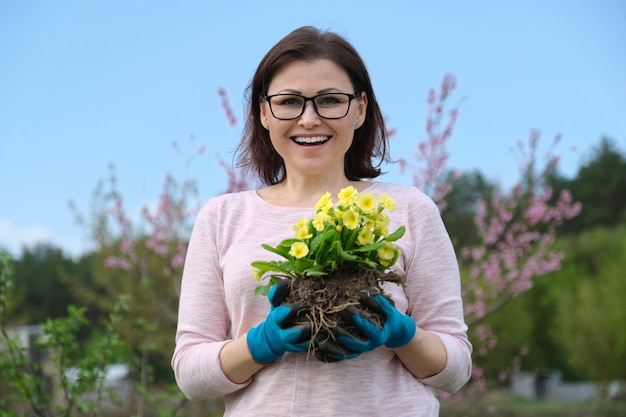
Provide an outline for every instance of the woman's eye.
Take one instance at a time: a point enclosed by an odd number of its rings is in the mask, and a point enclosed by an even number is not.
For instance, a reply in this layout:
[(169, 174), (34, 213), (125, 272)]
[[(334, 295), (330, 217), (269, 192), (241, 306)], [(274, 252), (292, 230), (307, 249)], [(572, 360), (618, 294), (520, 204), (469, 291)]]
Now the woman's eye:
[(298, 105), (298, 106), (302, 105), (302, 101), (303, 100), (298, 97), (284, 97), (278, 101), (278, 105), (293, 106)]
[(320, 105), (327, 105), (325, 106), (340, 104), (342, 101), (340, 96), (332, 95), (328, 95), (330, 96), (323, 96), (318, 98), (318, 100), (317, 104)]

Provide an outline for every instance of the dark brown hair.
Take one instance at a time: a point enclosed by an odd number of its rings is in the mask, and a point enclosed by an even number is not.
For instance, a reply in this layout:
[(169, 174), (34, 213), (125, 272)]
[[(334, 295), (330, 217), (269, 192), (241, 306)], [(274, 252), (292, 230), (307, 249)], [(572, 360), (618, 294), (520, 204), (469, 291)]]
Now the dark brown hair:
[(350, 180), (358, 180), (364, 178), (375, 178), (381, 174), (380, 164), (389, 161), (388, 140), (383, 117), (377, 102), (366, 66), (353, 46), (344, 38), (332, 32), (322, 31), (313, 27), (307, 26), (296, 29), (281, 40), (270, 50), (261, 61), (247, 89), (248, 113), (242, 139), (236, 150), (236, 158), (238, 166), (257, 171), (261, 181), (267, 185), (277, 184), (285, 179), (286, 174), (283, 160), (271, 144), (269, 133), (262, 125), (260, 119), (260, 99), (267, 94), (267, 89), (275, 73), (282, 67), (297, 60), (310, 61), (321, 59), (328, 59), (343, 67), (347, 72), (356, 93), (366, 92), (368, 102), (364, 124), (356, 130), (353, 143), (345, 156), (345, 175)]

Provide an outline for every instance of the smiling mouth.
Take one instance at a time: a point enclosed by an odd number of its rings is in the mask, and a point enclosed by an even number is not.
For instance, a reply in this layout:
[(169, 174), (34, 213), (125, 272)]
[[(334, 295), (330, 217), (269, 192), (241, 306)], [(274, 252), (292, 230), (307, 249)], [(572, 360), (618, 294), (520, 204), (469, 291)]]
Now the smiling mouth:
[(294, 137), (291, 139), (295, 142), (300, 145), (317, 145), (322, 144), (330, 140), (331, 136), (315, 136), (313, 137)]

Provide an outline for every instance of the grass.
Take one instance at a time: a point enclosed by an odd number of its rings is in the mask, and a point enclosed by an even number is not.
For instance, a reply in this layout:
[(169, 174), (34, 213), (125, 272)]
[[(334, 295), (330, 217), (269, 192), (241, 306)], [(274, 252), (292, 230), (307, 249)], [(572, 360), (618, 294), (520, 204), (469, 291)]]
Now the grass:
[(502, 391), (490, 392), (479, 399), (466, 399), (456, 403), (442, 403), (440, 417), (486, 417), (490, 416), (498, 417), (626, 417), (626, 401), (593, 401), (564, 403), (562, 402), (531, 400), (516, 397)]

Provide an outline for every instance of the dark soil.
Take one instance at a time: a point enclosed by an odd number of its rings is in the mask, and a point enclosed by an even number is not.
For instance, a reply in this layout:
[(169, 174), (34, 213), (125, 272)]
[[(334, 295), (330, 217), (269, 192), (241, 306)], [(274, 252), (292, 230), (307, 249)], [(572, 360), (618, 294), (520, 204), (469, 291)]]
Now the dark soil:
[[(292, 279), (290, 294), (282, 303), (303, 303), (311, 306), (310, 311), (298, 323), (310, 323), (312, 327), (312, 340), (323, 338), (334, 338), (332, 329), (336, 326), (341, 327), (355, 337), (361, 339), (365, 338), (353, 323), (344, 319), (341, 312), (351, 305), (355, 305), (367, 314), (371, 320), (383, 326), (385, 318), (359, 302), (360, 294), (366, 291), (374, 291), (384, 295), (383, 291), (380, 287), (381, 282), (391, 282), (398, 283), (402, 282), (402, 276), (392, 272), (384, 273), (374, 270), (360, 270), (356, 272), (350, 271), (338, 270), (327, 276), (303, 279)], [(312, 342), (309, 347), (309, 354), (315, 354), (316, 347)]]

